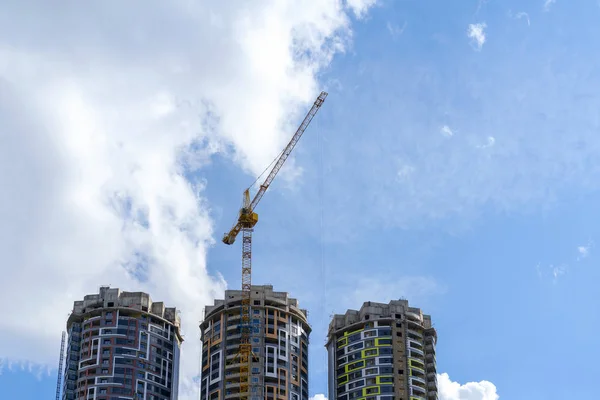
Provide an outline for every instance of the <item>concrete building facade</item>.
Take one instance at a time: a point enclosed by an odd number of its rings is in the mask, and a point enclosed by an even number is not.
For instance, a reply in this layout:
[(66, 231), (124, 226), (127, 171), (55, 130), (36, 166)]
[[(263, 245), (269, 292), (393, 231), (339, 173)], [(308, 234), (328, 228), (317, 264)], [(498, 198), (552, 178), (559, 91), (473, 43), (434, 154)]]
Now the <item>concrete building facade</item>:
[(344, 315), (335, 315), (329, 325), (326, 348), (328, 352), (328, 391), (330, 400), (438, 400), (435, 349), (437, 338), (436, 330), (432, 326), (430, 316), (424, 315), (420, 309), (409, 307), (407, 300), (393, 300), (389, 304), (370, 302), (365, 302), (360, 310), (348, 310)]
[[(251, 338), (253, 358), (250, 369), (249, 400), (309, 400), (308, 355), (309, 336), (311, 329), (307, 320), (307, 311), (299, 308), (298, 301), (290, 297), (284, 292), (275, 292), (271, 285), (251, 286), (251, 311), (253, 330)], [(240, 365), (236, 358), (241, 337), (239, 326), (242, 290), (227, 290), (223, 300), (215, 300), (214, 305), (205, 307), (205, 318), (201, 324), (202, 356), (201, 400), (226, 400), (238, 398), (240, 394)]]
[(125, 292), (115, 288), (101, 287), (98, 294), (86, 295), (82, 301), (75, 301), (72, 312), (67, 321), (68, 342), (64, 375), (63, 400), (139, 400), (164, 400), (177, 399), (178, 393), (180, 347), (183, 340), (180, 331), (180, 319), (176, 308), (168, 308), (161, 302), (153, 302), (148, 294), (140, 292)]

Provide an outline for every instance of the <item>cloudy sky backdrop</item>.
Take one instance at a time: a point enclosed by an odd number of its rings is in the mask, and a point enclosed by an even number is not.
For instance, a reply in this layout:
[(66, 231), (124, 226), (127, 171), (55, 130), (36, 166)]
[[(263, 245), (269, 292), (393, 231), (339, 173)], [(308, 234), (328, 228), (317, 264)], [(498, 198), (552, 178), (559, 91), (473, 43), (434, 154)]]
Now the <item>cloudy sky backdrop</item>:
[[(53, 395), (61, 332), (74, 301), (104, 285), (142, 291), (181, 309), (185, 336), (182, 363), (181, 400), (196, 399), (199, 349), (197, 326), (205, 305), (240, 283), (239, 248), (221, 245), (220, 236), (232, 224), (244, 190), (283, 147), (321, 89), (330, 95), (258, 211), (262, 218), (255, 235), (254, 282), (289, 292), (308, 308), (313, 329), (311, 348), (311, 395), (322, 400), (326, 390), (324, 337), (329, 316), (368, 300), (383, 301), (403, 297), (432, 315), (439, 333), (440, 400), (464, 400), (592, 398), (595, 362), (600, 353), (594, 333), (600, 326), (595, 282), (599, 277), (593, 241), (599, 237), (600, 127), (600, 59), (595, 45), (600, 31), (600, 6), (596, 1), (528, 0), (403, 1), (397, 0), (128, 1), (57, 2), (5, 0), (0, 7), (0, 240), (3, 316), (0, 320), (0, 387), (7, 398), (42, 399)], [(578, 379), (556, 381), (556, 371), (572, 364)]]

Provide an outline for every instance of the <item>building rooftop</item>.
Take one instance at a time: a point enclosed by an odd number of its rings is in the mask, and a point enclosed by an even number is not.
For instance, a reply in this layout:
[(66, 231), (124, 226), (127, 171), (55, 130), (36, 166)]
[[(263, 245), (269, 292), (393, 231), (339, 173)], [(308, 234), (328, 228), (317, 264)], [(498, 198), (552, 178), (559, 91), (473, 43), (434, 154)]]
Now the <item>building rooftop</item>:
[(390, 318), (399, 318), (399, 315), (406, 314), (410, 314), (422, 323), (425, 328), (432, 328), (430, 315), (423, 314), (421, 308), (410, 307), (407, 300), (401, 299), (399, 300), (393, 300), (388, 303), (381, 303), (368, 301), (363, 303), (360, 310), (347, 310), (345, 314), (335, 314), (329, 324), (328, 335), (332, 334), (347, 327), (359, 322), (371, 319)]
[(111, 288), (105, 285), (99, 289), (99, 294), (94, 294), (86, 295), (82, 301), (75, 301), (71, 315), (68, 320), (67, 325), (71, 323), (75, 317), (89, 313), (99, 309), (108, 308), (125, 308), (145, 312), (161, 318), (169, 322), (179, 329), (181, 321), (179, 313), (175, 307), (165, 307), (164, 302), (153, 302), (149, 294), (142, 292), (132, 292), (122, 291), (117, 288)]
[[(290, 297), (288, 292), (280, 292), (274, 291), (272, 285), (251, 285), (251, 298), (253, 301), (258, 300), (262, 300), (262, 304), (267, 305), (271, 305), (277, 307), (284, 307), (297, 314), (307, 320), (308, 314), (308, 310), (299, 308), (299, 303), (297, 299)], [(215, 299), (213, 305), (207, 305), (205, 308), (205, 319), (210, 317), (213, 313), (215, 313), (230, 306), (236, 306), (241, 302), (243, 290), (225, 290), (225, 299)]]

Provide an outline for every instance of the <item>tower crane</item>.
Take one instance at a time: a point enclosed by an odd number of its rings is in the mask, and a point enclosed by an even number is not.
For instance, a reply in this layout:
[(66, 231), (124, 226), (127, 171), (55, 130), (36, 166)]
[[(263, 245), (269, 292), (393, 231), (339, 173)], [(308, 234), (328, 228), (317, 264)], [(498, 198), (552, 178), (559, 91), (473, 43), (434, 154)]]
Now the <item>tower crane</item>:
[(242, 233), (242, 287), (241, 320), (240, 328), (241, 338), (237, 357), (240, 364), (240, 387), (239, 391), (241, 400), (247, 400), (249, 393), (249, 373), (251, 360), (251, 347), (250, 338), (253, 327), (250, 322), (251, 277), (252, 269), (251, 261), (252, 253), (252, 237), (253, 229), (259, 220), (255, 209), (258, 204), (308, 126), (328, 95), (326, 92), (321, 92), (288, 144), (280, 154), (275, 163), (254, 197), (250, 201), (250, 191), (251, 187), (246, 189), (243, 194), (243, 205), (239, 212), (237, 221), (230, 231), (224, 235), (222, 240), (225, 244), (232, 245), (241, 231)]

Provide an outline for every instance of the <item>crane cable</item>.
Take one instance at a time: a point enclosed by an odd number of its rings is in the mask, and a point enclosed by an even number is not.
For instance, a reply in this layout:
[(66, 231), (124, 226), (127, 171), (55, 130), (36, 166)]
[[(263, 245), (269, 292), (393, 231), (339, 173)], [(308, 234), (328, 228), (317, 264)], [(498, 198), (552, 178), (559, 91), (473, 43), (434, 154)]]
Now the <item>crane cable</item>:
[[(248, 186), (246, 190), (248, 190), (253, 187), (281, 156), (285, 150), (285, 147), (271, 162), (252, 183), (252, 184)], [(232, 227), (236, 225), (238, 221), (238, 217), (236, 217), (232, 225)], [(242, 197), (242, 201), (239, 208), (241, 209), (243, 206), (244, 199)]]

